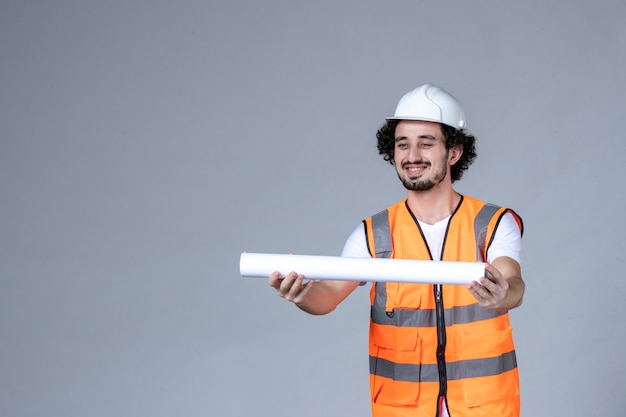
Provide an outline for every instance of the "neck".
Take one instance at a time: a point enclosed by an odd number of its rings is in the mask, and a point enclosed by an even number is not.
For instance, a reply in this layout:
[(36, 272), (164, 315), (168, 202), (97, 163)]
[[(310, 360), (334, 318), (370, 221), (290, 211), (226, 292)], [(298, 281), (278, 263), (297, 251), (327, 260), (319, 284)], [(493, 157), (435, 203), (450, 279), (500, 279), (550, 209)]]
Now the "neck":
[(461, 197), (452, 187), (450, 183), (449, 187), (439, 187), (437, 186), (430, 190), (426, 191), (408, 191), (407, 196), (408, 206), (417, 219), (423, 222), (431, 225), (451, 215), (458, 205)]

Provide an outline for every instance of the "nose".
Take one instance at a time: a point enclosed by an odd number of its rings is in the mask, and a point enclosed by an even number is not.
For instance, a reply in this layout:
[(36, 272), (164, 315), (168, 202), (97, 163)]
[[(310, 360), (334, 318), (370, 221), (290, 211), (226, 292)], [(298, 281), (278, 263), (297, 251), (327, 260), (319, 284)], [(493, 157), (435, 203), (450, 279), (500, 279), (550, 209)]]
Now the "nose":
[(409, 147), (408, 154), (408, 160), (411, 161), (417, 161), (421, 160), (421, 153), (420, 149), (417, 145), (413, 144)]

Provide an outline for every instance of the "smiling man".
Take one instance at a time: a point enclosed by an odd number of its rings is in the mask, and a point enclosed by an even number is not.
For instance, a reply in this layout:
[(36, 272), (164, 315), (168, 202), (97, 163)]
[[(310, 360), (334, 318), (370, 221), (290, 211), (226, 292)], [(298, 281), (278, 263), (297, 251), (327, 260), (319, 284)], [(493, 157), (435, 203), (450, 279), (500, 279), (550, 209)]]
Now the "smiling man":
[[(518, 417), (520, 408), (518, 371), (508, 311), (521, 305), (525, 287), (520, 266), (522, 220), (513, 210), (484, 202), (455, 192), (453, 185), (476, 158), (475, 139), (466, 129), (465, 113), (457, 99), (439, 87), (426, 84), (402, 96), (393, 115), (376, 133), (379, 153), (396, 168), (398, 177), (407, 190), (406, 198), (362, 222), (348, 238), (341, 256), (454, 261), (486, 261), (485, 276), (467, 286), (390, 283), (372, 283), (369, 353), (372, 412), (374, 417), (389, 416), (462, 417), (485, 416)], [(293, 271), (284, 276), (278, 271), (269, 276), (269, 283), (280, 295), (310, 314), (327, 314), (359, 286), (358, 282), (332, 281), (305, 281), (305, 277)]]

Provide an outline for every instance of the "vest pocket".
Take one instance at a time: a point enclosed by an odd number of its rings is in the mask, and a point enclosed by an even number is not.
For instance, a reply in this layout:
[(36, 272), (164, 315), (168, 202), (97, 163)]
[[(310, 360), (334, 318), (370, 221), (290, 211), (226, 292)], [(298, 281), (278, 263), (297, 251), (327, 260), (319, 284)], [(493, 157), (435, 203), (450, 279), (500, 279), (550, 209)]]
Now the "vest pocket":
[(467, 347), (466, 352), (470, 349), (474, 352), (476, 359), (464, 360), (459, 361), (459, 375), (464, 399), (466, 406), (475, 407), (495, 402), (510, 401), (519, 397), (519, 385), (516, 358), (512, 338), (512, 328), (500, 331), (496, 331), (488, 335), (464, 335), (463, 342), (459, 344), (459, 348)]
[(416, 405), (419, 394), (421, 340), (417, 336), (417, 329), (391, 326), (375, 326), (371, 333), (373, 351), (370, 359), (371, 397), (373, 403), (397, 406), (407, 406)]

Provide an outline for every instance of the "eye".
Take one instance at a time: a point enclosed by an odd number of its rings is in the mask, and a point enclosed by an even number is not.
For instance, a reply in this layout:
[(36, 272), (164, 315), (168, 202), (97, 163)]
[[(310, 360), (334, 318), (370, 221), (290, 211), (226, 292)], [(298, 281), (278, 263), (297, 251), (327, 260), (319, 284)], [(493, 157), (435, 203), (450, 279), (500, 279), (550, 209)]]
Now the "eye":
[(401, 143), (397, 143), (396, 146), (399, 149), (405, 149), (407, 148), (407, 144), (403, 142), (399, 142)]

